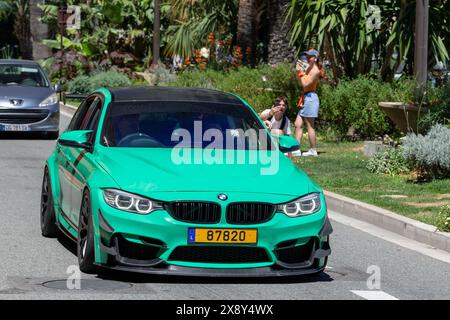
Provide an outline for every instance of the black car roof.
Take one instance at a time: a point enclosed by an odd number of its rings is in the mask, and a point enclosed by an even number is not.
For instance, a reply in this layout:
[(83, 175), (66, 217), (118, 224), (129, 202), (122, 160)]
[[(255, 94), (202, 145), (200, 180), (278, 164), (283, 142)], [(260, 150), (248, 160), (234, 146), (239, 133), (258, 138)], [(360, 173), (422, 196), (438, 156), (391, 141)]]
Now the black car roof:
[(156, 86), (151, 87), (138, 87), (118, 88), (110, 89), (112, 97), (112, 101), (116, 102), (139, 101), (165, 101), (196, 102), (204, 102), (240, 105), (243, 104), (241, 100), (235, 96), (231, 94), (209, 89), (199, 88), (160, 87)]
[(0, 59), (0, 64), (14, 64), (29, 65), (34, 65), (32, 66), (40, 65), (37, 62), (29, 60), (11, 59)]

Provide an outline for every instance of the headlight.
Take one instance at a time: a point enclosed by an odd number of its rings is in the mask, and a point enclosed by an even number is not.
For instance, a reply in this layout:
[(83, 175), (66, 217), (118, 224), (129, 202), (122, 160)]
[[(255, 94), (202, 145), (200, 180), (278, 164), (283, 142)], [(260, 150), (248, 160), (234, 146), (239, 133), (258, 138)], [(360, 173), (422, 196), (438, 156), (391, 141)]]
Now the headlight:
[(162, 209), (162, 203), (146, 198), (115, 189), (104, 189), (103, 192), (104, 199), (107, 204), (114, 208), (125, 211), (141, 214), (148, 214), (152, 212), (157, 210)]
[(320, 211), (321, 207), (321, 202), (320, 193), (314, 193), (307, 195), (296, 200), (292, 202), (280, 205), (278, 205), (277, 211), (285, 213), (288, 217), (295, 217), (299, 216), (312, 214)]
[(58, 103), (59, 99), (57, 94), (55, 93), (54, 93), (42, 101), (39, 105), (39, 107), (46, 107), (50, 105), (52, 105)]

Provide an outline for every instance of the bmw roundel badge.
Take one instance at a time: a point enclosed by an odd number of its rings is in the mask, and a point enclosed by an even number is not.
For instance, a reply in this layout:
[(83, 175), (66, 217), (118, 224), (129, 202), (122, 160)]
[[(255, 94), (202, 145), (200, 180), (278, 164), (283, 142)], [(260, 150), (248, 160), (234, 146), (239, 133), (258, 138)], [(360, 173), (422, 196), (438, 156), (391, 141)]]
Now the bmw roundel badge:
[(219, 200), (224, 201), (226, 201), (228, 198), (229, 197), (225, 194), (222, 193), (217, 196)]

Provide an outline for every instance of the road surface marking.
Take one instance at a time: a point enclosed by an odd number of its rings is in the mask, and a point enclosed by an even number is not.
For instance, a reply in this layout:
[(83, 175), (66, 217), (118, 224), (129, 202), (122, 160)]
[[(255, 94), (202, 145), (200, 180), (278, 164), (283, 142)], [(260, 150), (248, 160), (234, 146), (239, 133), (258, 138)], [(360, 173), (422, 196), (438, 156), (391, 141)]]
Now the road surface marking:
[(373, 225), (329, 210), (329, 218), (337, 222), (346, 225), (377, 237), (400, 246), (430, 257), (450, 264), (450, 253), (435, 248), (423, 243), (407, 238)]
[(365, 291), (355, 290), (351, 290), (351, 292), (367, 300), (399, 300), (399, 299), (380, 290), (369, 290)]

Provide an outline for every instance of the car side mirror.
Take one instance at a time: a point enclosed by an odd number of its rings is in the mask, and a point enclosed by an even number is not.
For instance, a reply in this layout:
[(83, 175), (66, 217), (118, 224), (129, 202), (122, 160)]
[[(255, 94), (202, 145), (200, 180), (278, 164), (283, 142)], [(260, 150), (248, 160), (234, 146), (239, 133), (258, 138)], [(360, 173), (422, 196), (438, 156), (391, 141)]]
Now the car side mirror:
[(294, 152), (300, 149), (300, 145), (296, 139), (290, 136), (280, 135), (278, 136), (276, 135), (273, 136), (278, 139), (279, 144), (279, 148), (282, 153)]
[(61, 93), (63, 90), (63, 88), (61, 84), (60, 83), (56, 83), (54, 86), (54, 91), (57, 93)]
[(93, 132), (93, 130), (74, 130), (76, 131), (71, 131), (63, 133), (59, 138), (58, 140), (58, 144), (69, 147), (80, 148), (88, 150), (88, 151), (92, 151), (92, 143), (89, 141)]

